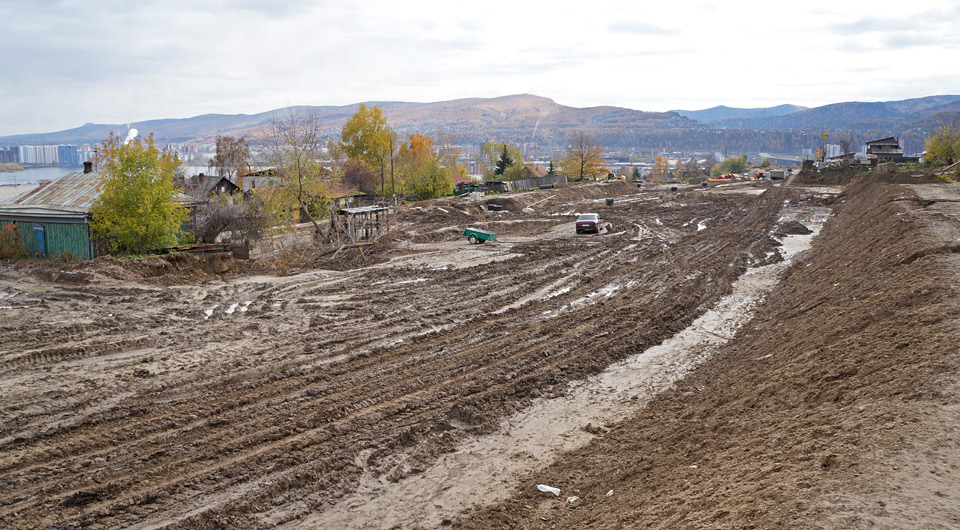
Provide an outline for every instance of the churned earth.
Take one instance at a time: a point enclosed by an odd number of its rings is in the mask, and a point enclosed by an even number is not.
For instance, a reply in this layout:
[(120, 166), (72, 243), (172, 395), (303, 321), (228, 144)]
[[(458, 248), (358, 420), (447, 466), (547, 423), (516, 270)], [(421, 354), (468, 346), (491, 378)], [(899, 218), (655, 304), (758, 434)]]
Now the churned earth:
[[(936, 527), (957, 525), (956, 263), (958, 194), (949, 184), (863, 182), (818, 187), (747, 184), (706, 189), (594, 185), (489, 197), (505, 209), (491, 214), (466, 200), (446, 199), (402, 209), (396, 229), (374, 249), (323, 254), (297, 274), (169, 275), (162, 281), (117, 269), (117, 263), (76, 265), (43, 274), (24, 266), (0, 271), (0, 528), (133, 528), (700, 527)], [(574, 235), (575, 213), (598, 211), (614, 228), (599, 235)], [(499, 242), (469, 246), (460, 234), (467, 225), (498, 232)], [(534, 482), (558, 487), (560, 497), (533, 489)]]

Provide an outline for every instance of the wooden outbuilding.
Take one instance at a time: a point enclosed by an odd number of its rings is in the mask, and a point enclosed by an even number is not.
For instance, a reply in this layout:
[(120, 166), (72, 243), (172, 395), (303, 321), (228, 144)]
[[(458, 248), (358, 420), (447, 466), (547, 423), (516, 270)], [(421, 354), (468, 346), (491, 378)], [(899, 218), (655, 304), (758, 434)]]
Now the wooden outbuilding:
[(337, 234), (344, 237), (352, 243), (375, 240), (385, 232), (390, 220), (391, 208), (380, 206), (366, 206), (368, 207), (345, 208), (338, 210), (334, 221)]

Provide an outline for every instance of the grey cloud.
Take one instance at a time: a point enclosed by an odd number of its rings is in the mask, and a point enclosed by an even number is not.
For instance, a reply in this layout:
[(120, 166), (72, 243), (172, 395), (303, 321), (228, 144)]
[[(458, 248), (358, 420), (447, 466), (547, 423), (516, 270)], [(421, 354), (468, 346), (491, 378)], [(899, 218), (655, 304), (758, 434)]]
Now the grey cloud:
[(833, 24), (828, 27), (832, 32), (850, 36), (851, 35), (859, 35), (867, 33), (896, 31), (913, 30), (923, 27), (923, 22), (912, 18), (903, 17), (893, 18), (882, 18), (872, 17), (870, 18), (865, 18), (850, 22), (846, 22)]
[(648, 23), (634, 20), (618, 20), (607, 25), (608, 30), (615, 33), (622, 33), (644, 35), (663, 35), (672, 33), (672, 30)]
[(238, 9), (275, 19), (280, 19), (292, 17), (300, 17), (306, 12), (317, 6), (319, 3), (309, 0), (285, 0), (281, 2), (264, 2), (261, 0), (224, 0), (224, 9)]
[(905, 32), (936, 33), (940, 31), (954, 31), (957, 23), (960, 23), (960, 5), (955, 5), (946, 9), (935, 9), (912, 15), (903, 15), (892, 17), (866, 17), (851, 21), (832, 24), (826, 27), (832, 32), (850, 36), (872, 33)]
[(862, 53), (888, 51), (892, 50), (927, 47), (954, 48), (960, 47), (960, 39), (955, 36), (933, 33), (911, 32), (891, 32), (882, 36), (877, 43), (870, 42), (858, 36), (843, 39), (832, 48), (837, 51), (849, 53)]
[(882, 40), (883, 45), (888, 48), (908, 48), (913, 47), (936, 46), (944, 45), (949, 43), (949, 39), (937, 34), (921, 33), (910, 32), (910, 33), (903, 32), (901, 33), (894, 33), (883, 37)]
[(477, 20), (460, 20), (457, 24), (458, 28), (463, 31), (476, 32), (481, 31), (483, 27)]

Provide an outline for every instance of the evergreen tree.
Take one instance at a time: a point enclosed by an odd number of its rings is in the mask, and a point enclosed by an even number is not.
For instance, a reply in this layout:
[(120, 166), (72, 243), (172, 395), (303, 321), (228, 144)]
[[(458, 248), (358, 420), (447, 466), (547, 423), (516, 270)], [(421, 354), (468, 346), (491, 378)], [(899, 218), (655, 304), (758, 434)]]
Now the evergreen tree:
[(509, 152), (506, 144), (504, 144), (500, 157), (497, 162), (495, 171), (494, 172), (495, 175), (503, 175), (507, 168), (513, 165), (513, 160)]
[(556, 173), (554, 165), (553, 160), (551, 160), (548, 167), (548, 171), (546, 175), (548, 177), (555, 177)]
[(641, 180), (641, 176), (639, 171), (637, 167), (633, 166), (631, 177), (632, 180)]

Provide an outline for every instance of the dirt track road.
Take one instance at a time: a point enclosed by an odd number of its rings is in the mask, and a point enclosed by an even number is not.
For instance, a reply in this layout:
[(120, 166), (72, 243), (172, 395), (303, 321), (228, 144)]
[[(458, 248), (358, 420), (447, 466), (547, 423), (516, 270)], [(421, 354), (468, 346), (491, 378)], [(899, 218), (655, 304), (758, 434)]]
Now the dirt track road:
[[(503, 224), (503, 243), (469, 246), (457, 238), (415, 245), (416, 252), (377, 266), (341, 272), (318, 270), (287, 277), (242, 277), (223, 282), (166, 287), (110, 282), (74, 286), (44, 283), (8, 269), (0, 273), (3, 310), (0, 330), (0, 527), (30, 528), (271, 527), (331, 508), (356, 489), (364, 476), (389, 483), (420, 472), (469, 437), (493, 431), (499, 419), (521, 409), (533, 399), (561, 394), (567, 385), (674, 335), (716, 302), (744, 270), (776, 255), (771, 234), (787, 195), (777, 187), (762, 195), (657, 192), (625, 196), (609, 209), (587, 199), (539, 209), (547, 228), (515, 235)], [(611, 235), (575, 237), (561, 214), (599, 208), (619, 228)], [(446, 225), (463, 223), (452, 211)]]

